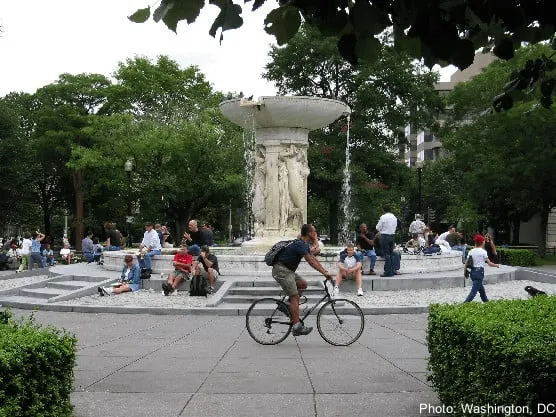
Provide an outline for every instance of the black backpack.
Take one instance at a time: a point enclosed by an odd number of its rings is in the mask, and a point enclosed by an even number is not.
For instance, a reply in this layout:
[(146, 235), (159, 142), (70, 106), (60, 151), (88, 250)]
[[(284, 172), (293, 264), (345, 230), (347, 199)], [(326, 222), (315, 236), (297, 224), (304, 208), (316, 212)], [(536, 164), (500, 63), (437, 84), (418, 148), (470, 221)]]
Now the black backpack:
[(288, 246), (296, 240), (283, 240), (285, 241), (280, 241), (273, 245), (269, 251), (266, 254), (264, 259), (266, 264), (269, 266), (273, 266), (274, 263), (276, 258), (282, 250)]
[(141, 280), (145, 279), (149, 279), (151, 278), (151, 274), (150, 270), (143, 268), (141, 269), (140, 278)]
[(469, 256), (469, 254), (467, 260), (465, 264), (464, 275), (465, 278), (469, 278), (470, 276), (471, 270), (473, 267), (473, 260), (472, 256)]
[(208, 294), (209, 286), (208, 281), (206, 277), (202, 275), (194, 275), (191, 280), (190, 285), (189, 296), (207, 296)]

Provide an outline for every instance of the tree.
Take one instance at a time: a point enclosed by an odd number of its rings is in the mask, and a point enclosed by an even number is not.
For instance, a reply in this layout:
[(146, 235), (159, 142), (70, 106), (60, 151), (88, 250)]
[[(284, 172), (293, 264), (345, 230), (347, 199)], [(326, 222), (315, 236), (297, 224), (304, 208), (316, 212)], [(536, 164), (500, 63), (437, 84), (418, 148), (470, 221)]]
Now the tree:
[[(426, 70), (406, 55), (398, 53), (390, 46), (385, 46), (376, 62), (355, 67), (351, 66), (340, 57), (335, 46), (337, 39), (333, 37), (321, 38), (314, 28), (306, 26), (284, 47), (272, 47), (269, 54), (272, 60), (266, 67), (264, 77), (276, 83), (280, 94), (291, 94), (315, 96), (336, 99), (346, 102), (352, 109), (349, 128), (352, 165), (352, 179), (355, 206), (362, 208), (355, 214), (355, 218), (377, 218), (380, 214), (380, 202), (383, 198), (400, 201), (399, 189), (409, 174), (407, 167), (400, 163), (396, 152), (401, 135), (400, 131), (408, 125), (421, 126), (434, 124), (434, 116), (439, 109), (441, 102), (433, 87), (437, 75)], [(309, 161), (311, 173), (309, 180), (309, 200), (320, 199), (328, 204), (328, 212), (331, 235), (335, 235), (346, 155), (347, 120), (342, 118), (328, 127), (310, 134)], [(385, 198), (390, 186), (397, 190)], [(373, 201), (372, 209), (363, 209), (369, 201)]]
[(82, 74), (76, 75), (62, 74), (56, 82), (43, 87), (37, 91), (36, 96), (39, 104), (37, 125), (35, 133), (38, 143), (37, 151), (47, 154), (44, 159), (56, 163), (51, 165), (51, 169), (55, 172), (62, 171), (62, 175), (57, 177), (64, 177), (64, 169), (68, 168), (73, 188), (75, 206), (75, 247), (81, 251), (81, 242), (84, 236), (84, 207), (86, 184), (86, 173), (82, 167), (76, 164), (66, 165), (71, 157), (72, 150), (75, 146), (84, 147), (94, 147), (94, 142), (86, 130), (91, 118), (95, 116), (107, 101), (107, 89), (111, 83), (105, 76), (98, 74)]
[(553, 162), (556, 155), (556, 146), (553, 133), (556, 126), (556, 118), (553, 113), (536, 104), (530, 99), (505, 112), (481, 115), (487, 88), (495, 88), (502, 82), (504, 74), (509, 74), (525, 60), (543, 53), (542, 45), (520, 50), (514, 60), (493, 63), (471, 81), (458, 85), (448, 99), (451, 111), (448, 121), (444, 144), (452, 153), (462, 173), (462, 183), (465, 187), (468, 195), (489, 218), (497, 222), (502, 218), (512, 219), (516, 228), (521, 220), (527, 220), (535, 213), (541, 213), (541, 234), (543, 241), (540, 246), (540, 252), (544, 253), (547, 221), (550, 210), (556, 205), (556, 195), (552, 182), (556, 177), (556, 168)]
[[(376, 60), (379, 47), (379, 35), (389, 27), (394, 33), (396, 49), (407, 53), (414, 58), (423, 58), (426, 66), (452, 64), (463, 70), (472, 64), (475, 51), (482, 47), (492, 48), (495, 55), (503, 59), (510, 59), (523, 42), (534, 43), (551, 38), (555, 33), (556, 19), (551, 0), (523, 1), (516, 0), (424, 1), (392, 0), (358, 0), (349, 2), (345, 0), (283, 0), (265, 18), (265, 30), (276, 37), (278, 46), (290, 42), (299, 30), (303, 21), (319, 29), (323, 37), (334, 36), (338, 38), (337, 47), (342, 57), (353, 64), (363, 61), (370, 62)], [(156, 22), (163, 21), (169, 29), (176, 31), (178, 23), (183, 20), (193, 24), (205, 6), (205, 1), (162, 0), (152, 15)], [(221, 30), (220, 41), (223, 31), (240, 28), (243, 23), (241, 6), (232, 0), (212, 0), (208, 3), (219, 6), (220, 12), (208, 32), (214, 37)], [(151, 15), (150, 5), (129, 16), (130, 20), (139, 23), (147, 21)], [(264, 4), (267, 0), (254, 0), (251, 10), (256, 10)]]

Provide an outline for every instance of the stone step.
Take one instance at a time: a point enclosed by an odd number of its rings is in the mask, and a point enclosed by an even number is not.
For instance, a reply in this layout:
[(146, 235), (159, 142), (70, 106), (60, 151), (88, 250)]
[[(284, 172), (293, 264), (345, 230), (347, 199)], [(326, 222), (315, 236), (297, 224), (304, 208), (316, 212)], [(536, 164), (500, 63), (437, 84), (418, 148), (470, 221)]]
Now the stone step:
[[(231, 303), (236, 304), (241, 303), (245, 303), (250, 305), (253, 302), (258, 299), (265, 298), (265, 295), (254, 294), (234, 295), (227, 295), (227, 294), (222, 297), (222, 303)], [(312, 305), (324, 295), (307, 295), (307, 304)], [(281, 297), (276, 294), (267, 297), (272, 298), (280, 299)]]
[(40, 287), (42, 288), (24, 288), (20, 289), (20, 295), (27, 297), (30, 297), (46, 299), (63, 294), (68, 292), (67, 290), (63, 290), (54, 288)]
[(79, 281), (76, 280), (72, 281), (52, 281), (47, 283), (47, 288), (52, 288), (72, 291), (75, 290), (93, 285), (94, 285), (94, 282), (88, 281)]
[[(235, 286), (231, 286), (226, 294), (231, 295), (250, 295), (260, 297), (275, 297), (279, 296), (282, 290), (279, 286), (270, 287), (262, 286), (264, 287), (257, 286), (253, 287)], [(304, 295), (319, 295), (324, 294), (324, 290), (320, 287), (314, 286), (310, 286), (305, 290), (303, 292)]]

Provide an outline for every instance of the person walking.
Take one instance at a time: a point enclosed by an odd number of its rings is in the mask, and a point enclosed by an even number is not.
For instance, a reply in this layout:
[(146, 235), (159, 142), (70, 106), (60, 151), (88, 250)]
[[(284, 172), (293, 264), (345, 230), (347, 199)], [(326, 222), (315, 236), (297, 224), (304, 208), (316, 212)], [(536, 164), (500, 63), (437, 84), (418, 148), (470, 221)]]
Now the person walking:
[(472, 281), (472, 287), (467, 297), (464, 302), (471, 302), (475, 297), (478, 292), (482, 301), (487, 302), (488, 300), (485, 289), (483, 284), (485, 263), (492, 267), (500, 268), (500, 265), (494, 263), (489, 260), (486, 250), (484, 248), (484, 244), (485, 240), (483, 236), (479, 234), (474, 236), (475, 247), (469, 251), (468, 258), (472, 256), (473, 266), (470, 273), (470, 277)]

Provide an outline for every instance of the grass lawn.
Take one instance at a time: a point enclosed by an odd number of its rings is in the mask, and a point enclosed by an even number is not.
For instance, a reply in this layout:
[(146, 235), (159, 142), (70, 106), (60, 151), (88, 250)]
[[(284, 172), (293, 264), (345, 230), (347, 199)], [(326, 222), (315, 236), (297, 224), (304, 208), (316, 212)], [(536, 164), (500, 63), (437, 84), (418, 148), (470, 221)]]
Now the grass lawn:
[(556, 265), (556, 255), (546, 255), (545, 259), (538, 256), (536, 257), (535, 262), (537, 266), (550, 265)]

